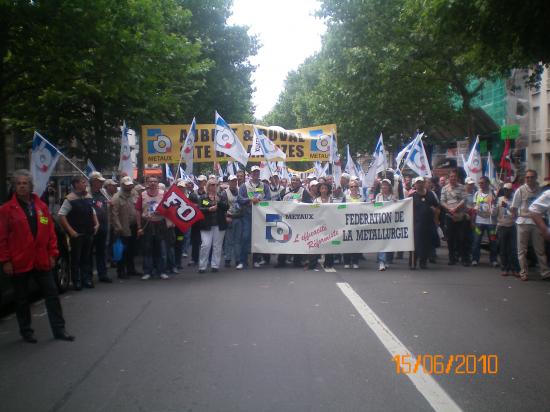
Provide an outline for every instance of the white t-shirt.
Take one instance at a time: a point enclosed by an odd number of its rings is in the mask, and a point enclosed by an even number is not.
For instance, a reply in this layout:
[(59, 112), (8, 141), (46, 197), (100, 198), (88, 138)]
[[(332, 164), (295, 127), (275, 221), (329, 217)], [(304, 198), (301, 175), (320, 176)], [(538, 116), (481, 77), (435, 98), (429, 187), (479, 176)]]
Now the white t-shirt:
[(540, 193), (538, 186), (532, 191), (525, 183), (516, 191), (513, 198), (511, 207), (517, 209), (517, 214), (518, 216), (516, 220), (516, 224), (529, 224), (534, 225), (534, 221), (529, 217), (529, 208), (534, 201), (536, 200)]
[(550, 209), (550, 190), (547, 190), (541, 194), (531, 205), (529, 208), (529, 211), (537, 213), (543, 214), (547, 213)]

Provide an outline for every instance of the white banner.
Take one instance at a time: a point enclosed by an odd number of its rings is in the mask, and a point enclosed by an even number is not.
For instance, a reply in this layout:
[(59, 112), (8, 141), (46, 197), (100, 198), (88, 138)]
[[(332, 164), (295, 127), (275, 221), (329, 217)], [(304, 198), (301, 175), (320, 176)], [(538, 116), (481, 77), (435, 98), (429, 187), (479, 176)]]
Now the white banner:
[(252, 208), (252, 253), (286, 254), (364, 253), (387, 251), (414, 251), (413, 216), (413, 207), (412, 198), (399, 201), (380, 203), (312, 204), (296, 203), (280, 201), (276, 202), (261, 202)]

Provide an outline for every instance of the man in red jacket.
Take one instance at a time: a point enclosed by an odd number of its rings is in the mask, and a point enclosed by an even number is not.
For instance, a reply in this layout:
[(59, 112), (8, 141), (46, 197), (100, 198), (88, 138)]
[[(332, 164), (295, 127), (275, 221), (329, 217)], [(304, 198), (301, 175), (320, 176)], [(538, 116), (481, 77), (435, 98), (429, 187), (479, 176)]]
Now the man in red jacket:
[(14, 173), (15, 192), (11, 200), (0, 207), (0, 263), (5, 274), (11, 278), (13, 284), (16, 304), (16, 313), (21, 335), (24, 341), (30, 343), (37, 343), (31, 324), (31, 317), (28, 286), (29, 279), (33, 278), (41, 289), (44, 297), (51, 329), (55, 338), (60, 340), (73, 341), (75, 338), (66, 332), (64, 319), (56, 285), (50, 270), (55, 266), (55, 257), (59, 254), (53, 221), (47, 206), (32, 191), (32, 180), (30, 172), (26, 170), (19, 170)]

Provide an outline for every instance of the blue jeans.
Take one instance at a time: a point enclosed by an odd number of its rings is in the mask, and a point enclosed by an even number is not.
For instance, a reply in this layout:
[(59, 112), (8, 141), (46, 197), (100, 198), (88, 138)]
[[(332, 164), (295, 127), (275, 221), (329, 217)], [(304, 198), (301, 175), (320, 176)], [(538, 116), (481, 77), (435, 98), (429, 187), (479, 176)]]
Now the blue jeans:
[(246, 267), (248, 263), (248, 256), (251, 251), (251, 239), (252, 221), (252, 217), (250, 214), (246, 214), (239, 219), (242, 221), (242, 235), (241, 239), (242, 243), (242, 246), (239, 263), (241, 263)]
[(378, 262), (386, 264), (386, 263), (390, 264), (393, 263), (393, 258), (394, 252), (378, 252)]
[(224, 251), (224, 258), (226, 261), (230, 261), (234, 258), (236, 264), (238, 264), (241, 258), (242, 250), (243, 224), (243, 218), (235, 218), (225, 232)]
[(476, 224), (474, 231), (474, 242), (472, 250), (472, 260), (479, 262), (480, 256), (480, 250), (482, 237), (484, 232), (486, 232), (489, 240), (490, 252), (490, 259), (491, 263), (497, 261), (497, 254), (496, 231), (496, 225), (490, 224)]

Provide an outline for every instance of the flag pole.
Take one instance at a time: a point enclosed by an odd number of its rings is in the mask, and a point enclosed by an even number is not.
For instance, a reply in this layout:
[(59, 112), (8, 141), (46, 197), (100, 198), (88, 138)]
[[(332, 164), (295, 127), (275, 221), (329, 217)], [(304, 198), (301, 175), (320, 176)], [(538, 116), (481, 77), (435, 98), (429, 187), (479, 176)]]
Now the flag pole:
[(88, 180), (89, 180), (88, 176), (77, 166), (65, 155), (54, 145), (39, 133), (36, 130), (35, 133), (43, 140), (55, 149), (61, 156), (79, 172)]

